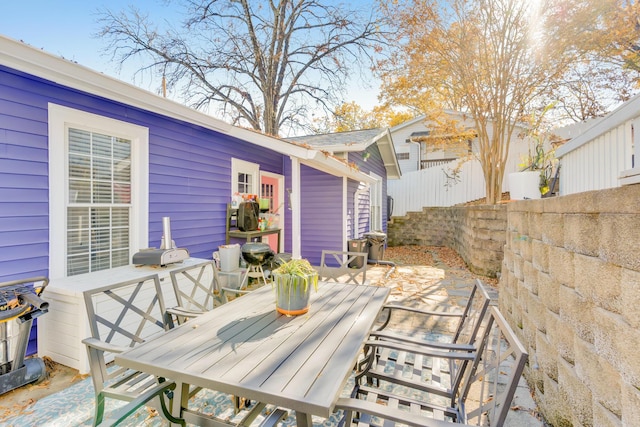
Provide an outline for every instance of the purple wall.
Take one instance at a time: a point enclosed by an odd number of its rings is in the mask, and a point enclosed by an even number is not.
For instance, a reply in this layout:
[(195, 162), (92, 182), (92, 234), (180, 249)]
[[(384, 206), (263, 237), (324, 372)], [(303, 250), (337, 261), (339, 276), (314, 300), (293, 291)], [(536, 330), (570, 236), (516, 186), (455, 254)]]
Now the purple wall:
[(301, 170), (302, 183), (301, 206), (301, 256), (309, 260), (312, 265), (320, 265), (321, 250), (342, 250), (342, 177), (333, 176), (302, 165)]
[(284, 160), (282, 155), (203, 128), (86, 94), (0, 66), (0, 281), (48, 274), (48, 167), (47, 102), (53, 103), (148, 127), (150, 133), (149, 245), (158, 245), (162, 232), (162, 216), (171, 216), (172, 235), (178, 246), (188, 248), (192, 256), (209, 258), (216, 247), (224, 242), (226, 204), (229, 200), (231, 158), (235, 157), (260, 164), (262, 170), (282, 174)]

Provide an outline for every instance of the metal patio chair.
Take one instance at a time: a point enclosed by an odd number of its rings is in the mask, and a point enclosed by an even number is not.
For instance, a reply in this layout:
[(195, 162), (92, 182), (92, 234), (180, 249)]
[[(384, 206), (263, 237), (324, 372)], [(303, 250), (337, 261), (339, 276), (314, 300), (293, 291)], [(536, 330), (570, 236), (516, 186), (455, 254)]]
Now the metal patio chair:
[(323, 250), (321, 254), (321, 263), (318, 268), (319, 280), (331, 282), (349, 283), (356, 284), (367, 284), (366, 275), (368, 257), (368, 253), (363, 252)]
[[(358, 362), (357, 369), (365, 371), (368, 384), (377, 384), (382, 381), (391, 381), (409, 385), (423, 386), (432, 393), (447, 398), (453, 404), (456, 392), (469, 362), (468, 358), (455, 357), (427, 358), (411, 354), (410, 347), (380, 345)], [(446, 341), (436, 341), (426, 336), (418, 337), (394, 330), (379, 330), (371, 332), (369, 339), (414, 345), (434, 351), (455, 352), (474, 352), (477, 348), (477, 338), (483, 334), (486, 327), (490, 300), (489, 293), (478, 279), (471, 291), (466, 305), (463, 311), (457, 313), (420, 310), (415, 308), (392, 305), (384, 306), (388, 311), (399, 310), (408, 311), (411, 316), (433, 317), (438, 316), (457, 320), (456, 330), (450, 335)], [(391, 313), (390, 312), (380, 328), (383, 329), (388, 323)], [(446, 379), (446, 381), (436, 381), (434, 379)]]
[(497, 308), (491, 307), (486, 328), (476, 350), (469, 352), (443, 351), (424, 346), (389, 341), (371, 340), (366, 343), (367, 350), (376, 352), (375, 348), (383, 346), (387, 349), (397, 348), (419, 357), (433, 360), (455, 358), (468, 361), (463, 380), (456, 386), (454, 402), (439, 402), (432, 395), (430, 389), (420, 384), (405, 384), (400, 381), (377, 387), (361, 383), (367, 374), (366, 369), (357, 376), (355, 386), (349, 398), (339, 398), (335, 410), (344, 410), (344, 416), (340, 425), (345, 427), (392, 426), (397, 424), (416, 427), (444, 427), (453, 423), (469, 425), (496, 427), (503, 426), (528, 356), (524, 348)]
[[(95, 392), (95, 404), (94, 425), (116, 425), (139, 409), (147, 404), (160, 408), (165, 418), (177, 424), (185, 425), (184, 421), (172, 416), (165, 400), (171, 400), (175, 384), (168, 380), (118, 366), (113, 361), (114, 355), (125, 351), (156, 334), (165, 332), (169, 327), (165, 322), (165, 308), (158, 275), (154, 274), (108, 286), (85, 291), (84, 298), (92, 337), (83, 340), (88, 352), (90, 370)], [(110, 415), (109, 419), (104, 419), (105, 402), (107, 398), (121, 400), (129, 403)]]
[(168, 322), (170, 327), (176, 324), (182, 324), (187, 320), (198, 316), (214, 308), (218, 299), (218, 273), (214, 261), (212, 260), (205, 263), (184, 267), (170, 272), (170, 275), (177, 305), (178, 306), (167, 308)]
[[(473, 345), (485, 322), (491, 300), (487, 290), (480, 280), (476, 279), (467, 299), (467, 303), (463, 310), (453, 312), (426, 310), (419, 308), (406, 306), (394, 303), (384, 305), (382, 321), (371, 334), (371, 338), (384, 339), (392, 339), (398, 341), (422, 344), (427, 342), (432, 346), (451, 349), (451, 344), (455, 344), (457, 350), (473, 350)], [(451, 335), (440, 334), (440, 339), (445, 341), (437, 341), (431, 340), (427, 337), (415, 337), (415, 330), (400, 331), (389, 326), (394, 313), (401, 314), (416, 319), (422, 319), (422, 321), (432, 321), (436, 318), (441, 321), (447, 321), (454, 322), (455, 328)]]

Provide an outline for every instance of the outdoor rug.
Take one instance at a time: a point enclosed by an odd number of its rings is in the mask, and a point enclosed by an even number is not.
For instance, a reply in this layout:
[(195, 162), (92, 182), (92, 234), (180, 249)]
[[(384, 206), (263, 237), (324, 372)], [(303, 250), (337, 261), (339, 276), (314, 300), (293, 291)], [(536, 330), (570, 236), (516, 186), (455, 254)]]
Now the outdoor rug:
[[(61, 391), (41, 399), (31, 406), (23, 411), (21, 415), (5, 420), (2, 426), (13, 427), (35, 426), (44, 427), (65, 427), (92, 426), (94, 410), (94, 388), (90, 377), (89, 377)], [(231, 420), (235, 417), (233, 403), (228, 395), (213, 391), (203, 390), (190, 401), (190, 408), (197, 409), (204, 413), (213, 414), (217, 417)], [(120, 425), (127, 427), (148, 426), (153, 427), (170, 425), (160, 415), (152, 414), (148, 408), (142, 408)], [(336, 426), (342, 414), (336, 413), (331, 418), (313, 417), (313, 427), (331, 427)], [(108, 417), (109, 413), (125, 403), (111, 399), (106, 400), (105, 416)], [(281, 424), (285, 426), (296, 426), (295, 413), (291, 410), (291, 415)], [(344, 391), (347, 395), (354, 385), (351, 378)], [(264, 412), (251, 425), (258, 425), (264, 418)], [(236, 416), (242, 417), (242, 412)]]

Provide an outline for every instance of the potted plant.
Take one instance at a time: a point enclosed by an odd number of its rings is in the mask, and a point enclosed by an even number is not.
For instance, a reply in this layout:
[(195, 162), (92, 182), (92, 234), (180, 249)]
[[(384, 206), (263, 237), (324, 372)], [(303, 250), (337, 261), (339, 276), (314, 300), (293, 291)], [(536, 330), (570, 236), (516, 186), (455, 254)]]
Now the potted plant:
[[(550, 191), (550, 183), (556, 159), (554, 149), (547, 150), (545, 145), (546, 139), (540, 136), (536, 136), (535, 142), (530, 149), (528, 154), (523, 156), (519, 165), (520, 172), (510, 175), (510, 188), (512, 199), (536, 199), (544, 195)], [(517, 196), (521, 193), (521, 197)]]
[(538, 199), (550, 191), (550, 182), (555, 165), (557, 161), (555, 157), (555, 152), (552, 148), (550, 141), (551, 134), (542, 129), (542, 119), (548, 110), (553, 107), (553, 104), (549, 104), (538, 118), (534, 114), (530, 120), (532, 124), (530, 130), (526, 133), (531, 143), (527, 154), (522, 156), (519, 166), (519, 172), (509, 174), (509, 187), (512, 199), (518, 200), (525, 199)]
[(309, 299), (312, 286), (317, 291), (318, 279), (318, 273), (306, 259), (293, 259), (282, 264), (272, 271), (273, 283), (276, 293), (276, 308), (278, 312), (290, 316), (303, 314), (307, 312), (309, 308)]

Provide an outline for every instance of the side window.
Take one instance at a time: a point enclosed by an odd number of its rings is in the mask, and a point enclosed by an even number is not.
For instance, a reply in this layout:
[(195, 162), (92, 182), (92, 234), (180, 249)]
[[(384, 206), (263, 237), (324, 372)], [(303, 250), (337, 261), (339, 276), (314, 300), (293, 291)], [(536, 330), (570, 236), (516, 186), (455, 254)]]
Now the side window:
[(232, 159), (232, 192), (231, 197), (237, 193), (241, 195), (244, 194), (251, 194), (260, 195), (259, 178), (260, 169), (258, 164), (252, 163), (237, 159)]
[(148, 245), (148, 129), (127, 123), (51, 104), (49, 108), (50, 224), (50, 277), (61, 277), (108, 269), (129, 264), (132, 253)]

